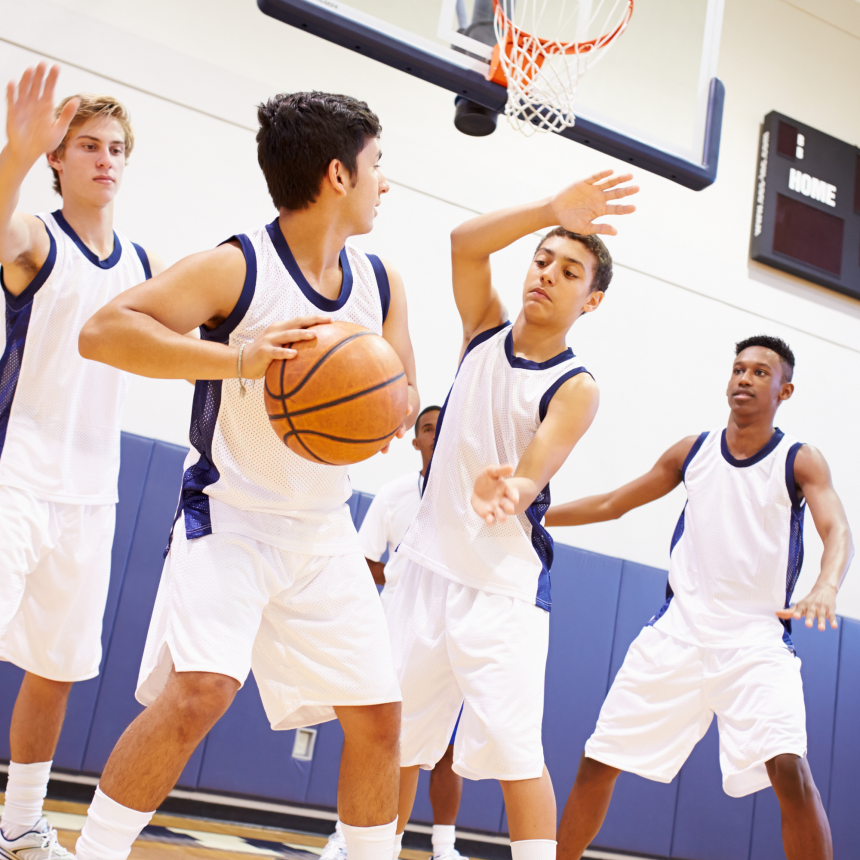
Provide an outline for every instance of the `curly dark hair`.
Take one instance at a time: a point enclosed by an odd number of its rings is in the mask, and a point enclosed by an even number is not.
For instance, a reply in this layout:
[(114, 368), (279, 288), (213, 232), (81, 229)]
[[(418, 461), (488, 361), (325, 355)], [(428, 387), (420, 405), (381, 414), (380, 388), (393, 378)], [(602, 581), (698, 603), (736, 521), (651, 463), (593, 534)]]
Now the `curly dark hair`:
[(317, 198), (322, 181), (332, 160), (337, 159), (343, 163), (354, 183), (356, 179), (357, 157), (369, 140), (380, 136), (382, 128), (378, 118), (365, 103), (349, 96), (312, 91), (276, 95), (258, 107), (259, 130), (257, 134), (258, 161), (266, 180), (275, 207), (294, 211), (308, 208)]
[(757, 335), (743, 340), (735, 344), (735, 356), (739, 355), (742, 351), (750, 347), (758, 346), (766, 348), (776, 353), (780, 357), (783, 371), (783, 381), (788, 383), (792, 380), (795, 363), (795, 356), (787, 343), (779, 338), (766, 335)]
[(559, 236), (579, 242), (594, 255), (597, 261), (597, 265), (595, 269), (590, 287), (590, 292), (600, 291), (607, 292), (613, 273), (613, 267), (611, 255), (602, 240), (596, 235), (583, 235), (572, 232), (560, 227), (556, 227), (544, 236), (536, 249), (535, 255), (547, 240), (555, 236)]

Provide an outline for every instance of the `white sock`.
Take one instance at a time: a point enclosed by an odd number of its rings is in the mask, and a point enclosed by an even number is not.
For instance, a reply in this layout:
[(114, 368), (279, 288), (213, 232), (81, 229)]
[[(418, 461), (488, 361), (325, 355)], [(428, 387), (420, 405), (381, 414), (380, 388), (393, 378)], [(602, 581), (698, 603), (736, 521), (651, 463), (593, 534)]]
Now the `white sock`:
[(12, 761), (9, 765), (4, 808), (0, 822), (0, 830), (7, 840), (14, 840), (32, 829), (42, 817), (43, 802), (46, 795), (52, 761), (24, 764)]
[(395, 834), (395, 839), (394, 837), (392, 856), (393, 860), (398, 860), (402, 849), (402, 843), (404, 834), (403, 832), (399, 834)]
[(447, 849), (453, 849), (456, 840), (455, 833), (455, 825), (447, 825), (433, 824), (431, 837), (433, 850), (433, 855), (438, 855), (442, 853)]
[(346, 843), (349, 860), (391, 860), (394, 844), (397, 819), (390, 823), (378, 826), (364, 827), (357, 827), (340, 822), (341, 829)]
[(142, 812), (128, 808), (116, 802), (105, 794), (97, 787), (93, 800), (88, 810), (86, 821), (75, 849), (75, 856), (81, 860), (126, 860), (137, 837), (153, 816), (154, 812)]
[(512, 860), (555, 860), (557, 843), (555, 840), (536, 839), (534, 840), (522, 840), (511, 843)]

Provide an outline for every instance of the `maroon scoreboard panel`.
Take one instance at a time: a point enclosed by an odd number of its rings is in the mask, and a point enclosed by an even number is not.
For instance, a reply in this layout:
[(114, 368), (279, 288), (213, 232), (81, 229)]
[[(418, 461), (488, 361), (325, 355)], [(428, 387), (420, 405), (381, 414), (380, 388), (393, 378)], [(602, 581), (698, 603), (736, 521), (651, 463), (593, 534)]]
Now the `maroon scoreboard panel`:
[(776, 112), (770, 112), (762, 126), (750, 249), (752, 259), (856, 298), (860, 299), (860, 149)]

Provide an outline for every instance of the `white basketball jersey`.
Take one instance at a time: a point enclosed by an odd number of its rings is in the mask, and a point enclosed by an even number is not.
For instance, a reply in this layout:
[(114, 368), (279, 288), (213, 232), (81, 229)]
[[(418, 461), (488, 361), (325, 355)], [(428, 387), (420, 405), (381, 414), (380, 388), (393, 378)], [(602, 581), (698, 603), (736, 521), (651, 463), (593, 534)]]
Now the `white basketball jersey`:
[(774, 612), (788, 606), (803, 560), (803, 520), (806, 504), (798, 499), (794, 475), (794, 461), (802, 443), (776, 429), (769, 442), (755, 455), (742, 461), (733, 457), (726, 444), (725, 429), (700, 434), (684, 463), (683, 471), (688, 500), (673, 534), (666, 604), (651, 622), (660, 630), (685, 641), (712, 646), (735, 647), (783, 641), (791, 649), (790, 623), (783, 623)]
[[(290, 451), (270, 425), (264, 400), (265, 379), (245, 380), (246, 394), (242, 394), (238, 379), (196, 382), (190, 433), (192, 448), (186, 461), (180, 505), (189, 539), (214, 533), (234, 532), (289, 550), (317, 555), (339, 555), (361, 550), (347, 503), (352, 493), (347, 468), (309, 462)], [(201, 329), (202, 338), (236, 346), (249, 344), (271, 324), (321, 312), (336, 320), (357, 323), (380, 335), (390, 299), (389, 282), (381, 260), (348, 246), (339, 254), (344, 281), (339, 299), (329, 300), (314, 290), (302, 274), (276, 220), (255, 232), (236, 236), (245, 257), (247, 273), (240, 299), (228, 318), (214, 330)]]
[(5, 291), (6, 340), (0, 363), (0, 484), (20, 488), (48, 501), (88, 505), (116, 503), (120, 453), (120, 424), (129, 377), (126, 373), (102, 363), (83, 359), (78, 352), (78, 336), (85, 322), (118, 294), (152, 276), (144, 249), (115, 232), (113, 253), (102, 261), (81, 241), (60, 211), (39, 216), (46, 225), (51, 246), (47, 260), (25, 290), (16, 297)]
[(551, 501), (548, 484), (524, 513), (489, 527), (470, 505), (476, 477), (488, 465), (509, 463), (516, 465), (545, 417), (551, 398), (565, 381), (586, 370), (570, 349), (541, 364), (514, 355), (511, 323), (478, 334), (468, 346), (446, 403), (439, 415), (435, 447), (418, 512), (398, 551), (421, 565), (461, 584), (488, 592), (516, 597), (549, 610), (551, 604), (549, 571), (552, 563), (553, 541), (540, 522)]

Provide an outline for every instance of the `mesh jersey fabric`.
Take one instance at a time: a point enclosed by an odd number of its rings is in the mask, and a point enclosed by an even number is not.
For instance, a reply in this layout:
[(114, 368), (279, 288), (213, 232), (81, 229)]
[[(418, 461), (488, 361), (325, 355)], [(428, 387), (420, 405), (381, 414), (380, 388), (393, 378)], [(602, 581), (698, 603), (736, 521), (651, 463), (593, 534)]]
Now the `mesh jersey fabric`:
[(78, 352), (78, 336), (86, 320), (118, 294), (151, 276), (145, 252), (121, 234), (114, 233), (114, 250), (106, 260), (100, 260), (84, 244), (59, 212), (38, 215), (47, 227), (50, 243), (48, 259), (22, 294), (13, 297), (3, 286), (5, 301), (6, 341), (0, 364), (0, 484), (26, 490), (46, 501), (92, 505), (116, 503), (120, 453), (120, 424), (129, 377), (126, 373), (102, 363), (83, 359)]
[(586, 370), (570, 349), (541, 364), (514, 355), (511, 324), (506, 324), (478, 335), (469, 345), (438, 421), (436, 441), (419, 510), (398, 551), (430, 570), (469, 587), (522, 599), (548, 610), (551, 605), (549, 577), (553, 550), (552, 540), (540, 522), (551, 500), (548, 484), (526, 512), (489, 527), (473, 510), (470, 502), (476, 477), (489, 464), (517, 463), (544, 419), (552, 397), (564, 381)]
[[(361, 551), (346, 501), (352, 496), (348, 468), (311, 463), (290, 451), (269, 424), (264, 399), (265, 379), (245, 380), (246, 392), (243, 396), (238, 379), (196, 382), (190, 433), (192, 448), (186, 460), (180, 504), (189, 540), (217, 532), (238, 534), (289, 550), (317, 555), (338, 555)], [(271, 324), (321, 312), (334, 319), (360, 324), (381, 336), (389, 291), (387, 276), (379, 259), (348, 246), (339, 255), (344, 280), (339, 299), (329, 300), (317, 293), (305, 279), (276, 221), (253, 232), (233, 237), (240, 243), (246, 262), (246, 276), (240, 299), (230, 316), (216, 330), (201, 329), (201, 337), (235, 346), (249, 344)]]
[(700, 435), (683, 470), (688, 499), (673, 536), (667, 602), (651, 623), (665, 633), (692, 644), (735, 648), (754, 644), (771, 645), (782, 641), (791, 649), (790, 624), (783, 624), (774, 612), (789, 605), (803, 560), (802, 526), (806, 503), (799, 500), (794, 479), (794, 459), (802, 443), (776, 429), (769, 442), (756, 454), (742, 461), (733, 457), (728, 449), (723, 428)]

